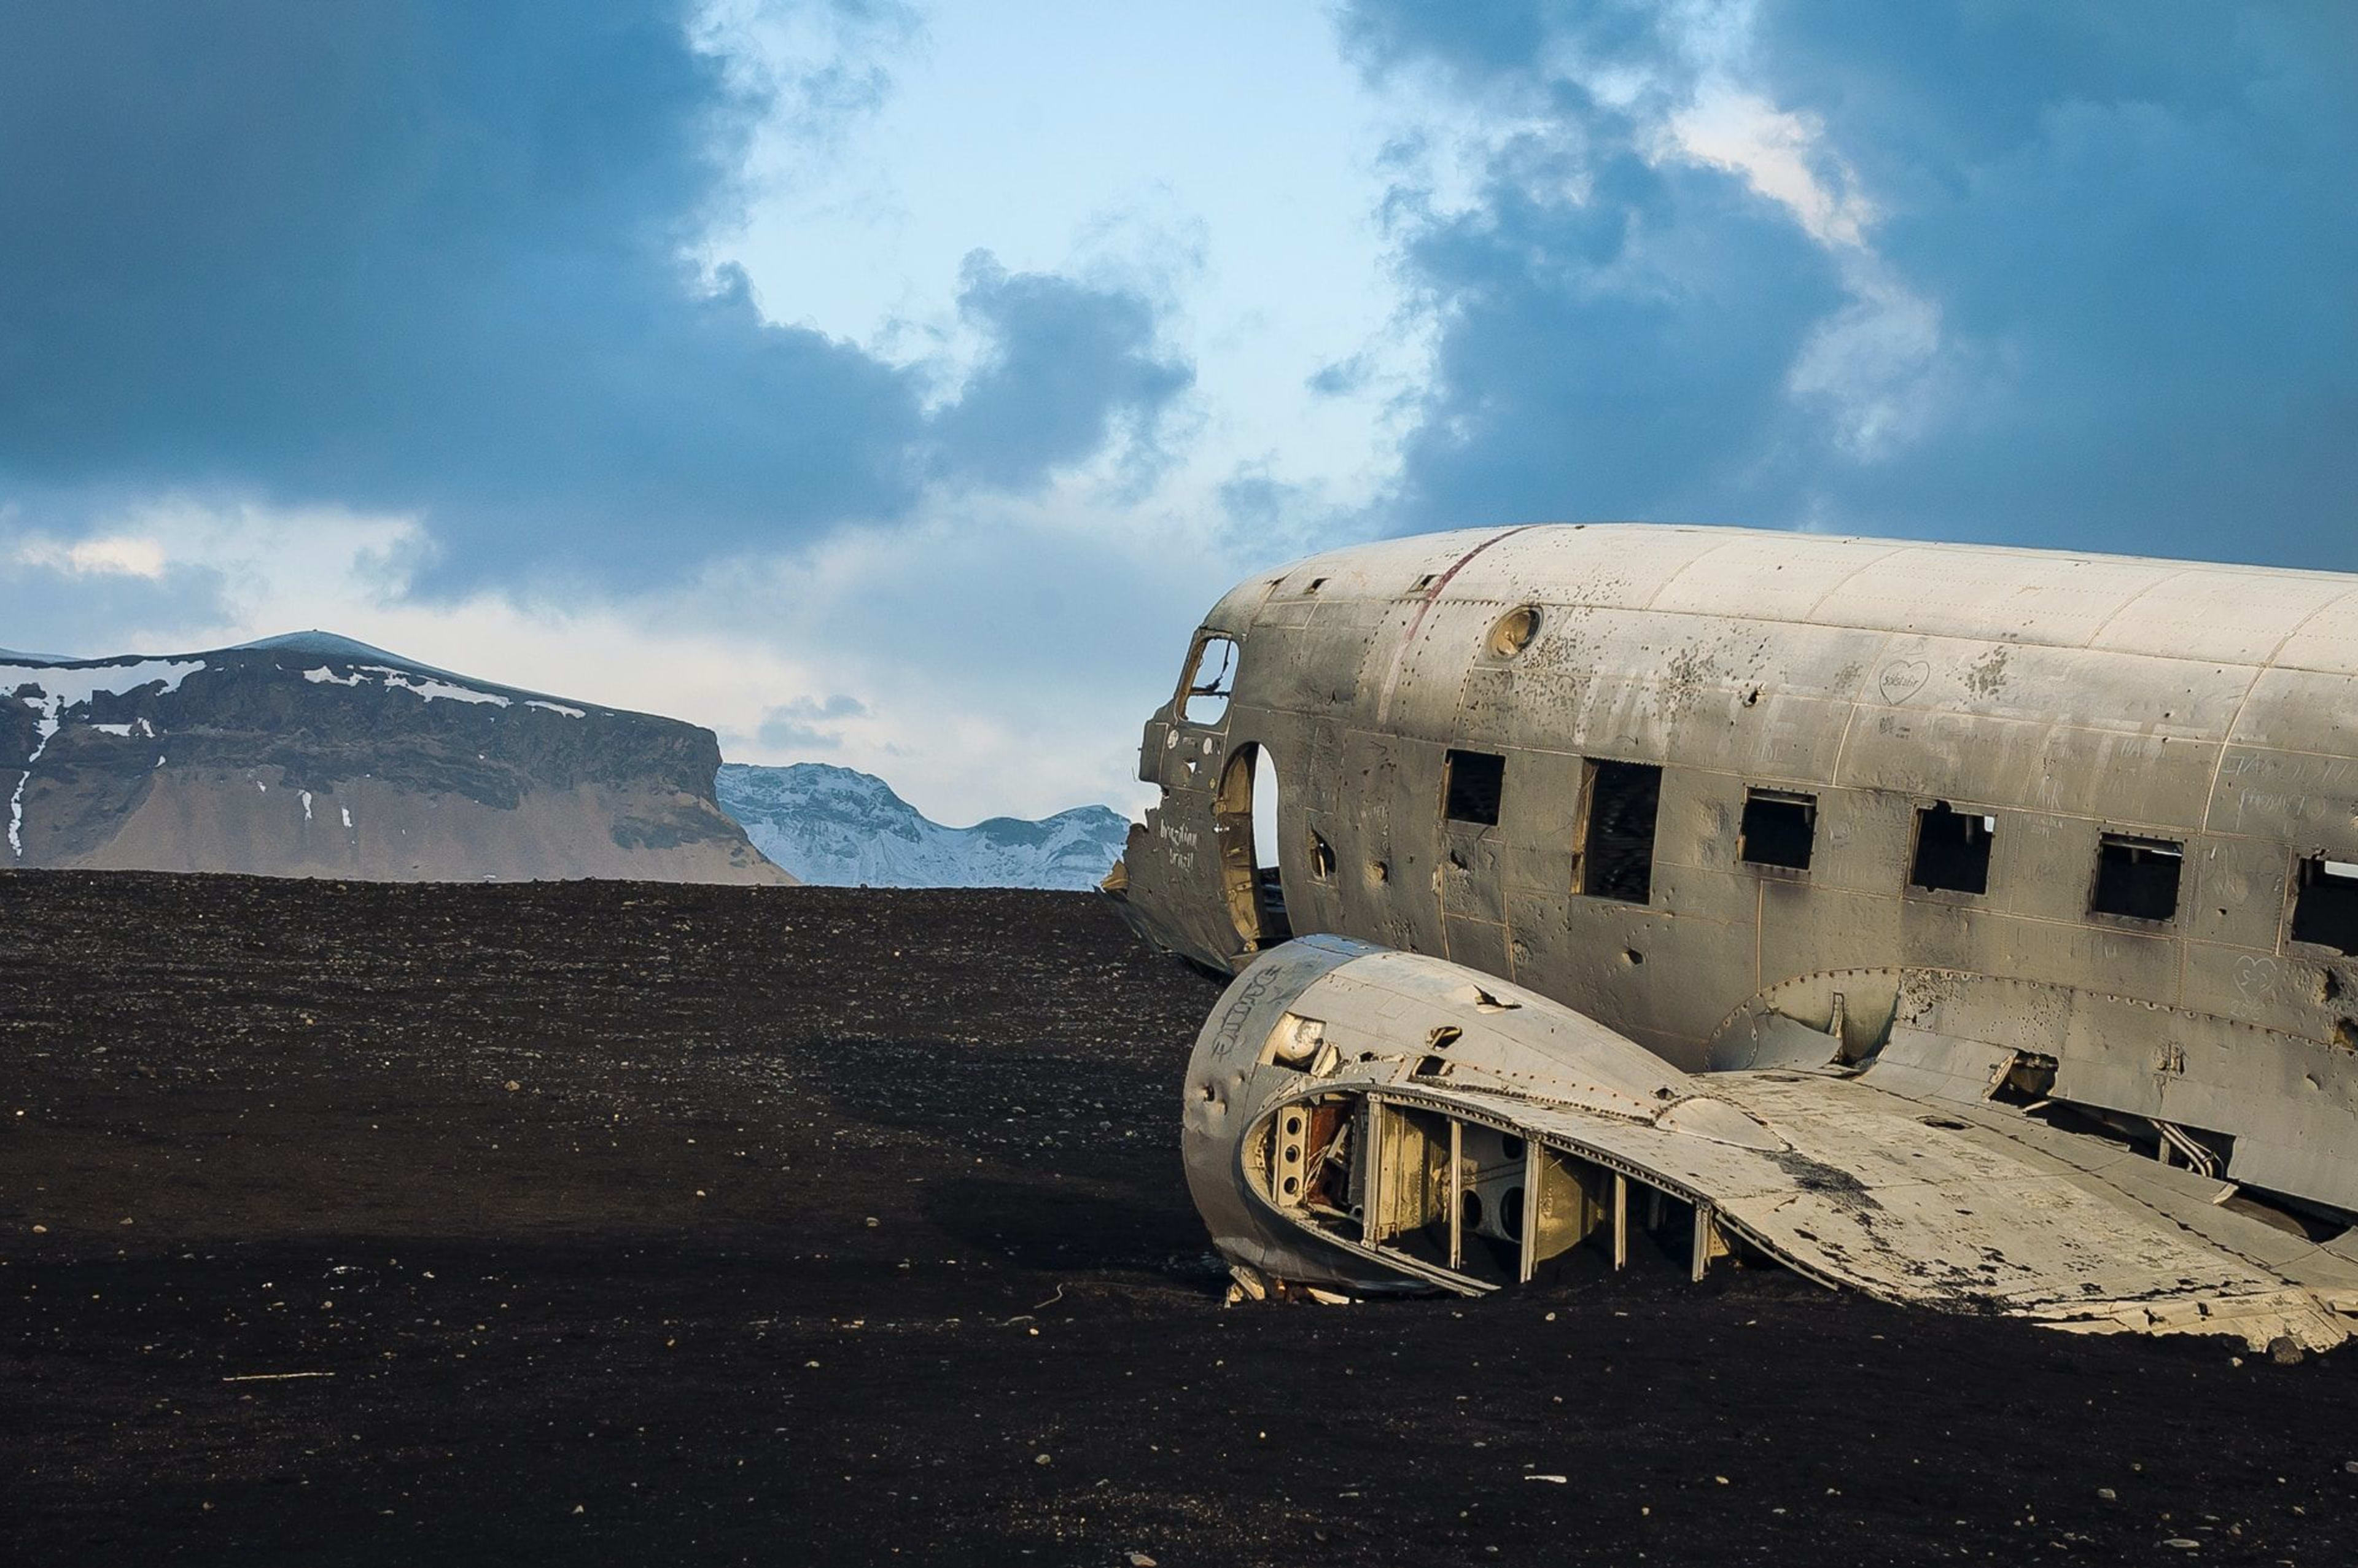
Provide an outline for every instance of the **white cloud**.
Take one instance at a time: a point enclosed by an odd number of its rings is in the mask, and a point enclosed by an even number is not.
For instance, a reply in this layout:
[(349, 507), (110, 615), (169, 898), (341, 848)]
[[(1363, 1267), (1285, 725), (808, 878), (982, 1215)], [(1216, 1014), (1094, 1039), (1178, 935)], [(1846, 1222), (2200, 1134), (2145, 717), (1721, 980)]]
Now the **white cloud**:
[(1823, 404), (1837, 422), (1838, 443), (1855, 459), (1870, 461), (1891, 454), (1926, 430), (1951, 387), (1939, 306), (1903, 285), (1877, 257), (1863, 252), (1846, 258), (1843, 269), (1851, 299), (1813, 329), (1788, 373), (1786, 387), (1792, 396)]
[(16, 564), (78, 576), (122, 576), (155, 580), (163, 577), (168, 560), (163, 548), (155, 539), (131, 535), (111, 535), (70, 541), (38, 536), (21, 541), (15, 550)]
[(1720, 78), (1707, 77), (1691, 103), (1671, 114), (1664, 126), (1672, 151), (1689, 160), (1740, 173), (1754, 190), (1787, 207), (1808, 233), (1827, 247), (1862, 247), (1877, 213), (1846, 164), (1825, 146), (1822, 126), (1813, 116), (1782, 111), (1764, 98)]

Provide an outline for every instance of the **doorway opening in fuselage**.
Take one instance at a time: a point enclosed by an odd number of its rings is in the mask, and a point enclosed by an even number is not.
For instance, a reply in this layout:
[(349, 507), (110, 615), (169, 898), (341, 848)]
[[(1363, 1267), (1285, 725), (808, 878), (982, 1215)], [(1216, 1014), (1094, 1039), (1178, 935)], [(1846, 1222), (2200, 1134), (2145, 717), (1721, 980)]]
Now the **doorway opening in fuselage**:
[(1292, 935), (1280, 866), (1280, 785), (1275, 762), (1265, 747), (1247, 742), (1232, 752), (1218, 786), (1216, 811), (1224, 876), (1232, 923), (1246, 954), (1284, 942)]

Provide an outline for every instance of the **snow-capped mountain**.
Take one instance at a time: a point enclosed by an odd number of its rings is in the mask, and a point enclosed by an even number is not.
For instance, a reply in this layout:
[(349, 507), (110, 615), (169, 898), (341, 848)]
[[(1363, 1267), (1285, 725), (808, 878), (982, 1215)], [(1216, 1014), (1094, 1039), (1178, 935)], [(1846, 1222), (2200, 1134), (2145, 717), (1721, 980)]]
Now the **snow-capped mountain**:
[(614, 710), (471, 679), (329, 633), (311, 631), (196, 654), (80, 660), (0, 656), (0, 791), (7, 805), (0, 866), (246, 872), (408, 881), (597, 877), (766, 883), (791, 880), (761, 857), (713, 799), (719, 745), (711, 731), (666, 718)]
[(929, 821), (876, 776), (817, 762), (772, 767), (724, 762), (718, 773), (718, 799), (765, 856), (804, 882), (838, 885), (1093, 889), (1122, 851), (1129, 824), (1123, 816), (1102, 806), (1086, 806), (1035, 821), (1000, 817), (958, 829)]

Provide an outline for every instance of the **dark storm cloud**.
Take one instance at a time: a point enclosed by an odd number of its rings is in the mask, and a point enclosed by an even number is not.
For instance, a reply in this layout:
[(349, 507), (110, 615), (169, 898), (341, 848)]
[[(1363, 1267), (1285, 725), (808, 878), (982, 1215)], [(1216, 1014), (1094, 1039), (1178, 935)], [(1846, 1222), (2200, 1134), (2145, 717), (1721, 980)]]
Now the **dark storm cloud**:
[(1783, 479), (1780, 453), (1791, 416), (1782, 377), (1812, 327), (1842, 299), (1830, 261), (1782, 212), (1722, 171), (1649, 165), (1634, 149), (1635, 126), (1568, 89), (1556, 93), (1558, 114), (1577, 117), (1587, 133), (1576, 160), (1588, 183), (1585, 200), (1562, 196), (1574, 177), (1574, 157), (1548, 144), (1520, 143), (1499, 157), (1475, 211), (1419, 224), (1406, 252), (1411, 273), (1443, 313), (1433, 392), (1404, 449), (1408, 503), (1432, 523), (1562, 516), (1678, 516), (1774, 494)]
[(1191, 367), (1155, 353), (1155, 316), (1146, 300), (1122, 291), (1092, 288), (1054, 275), (1009, 275), (987, 252), (969, 254), (962, 269), (961, 314), (983, 330), (993, 348), (953, 406), (936, 420), (946, 466), (1002, 486), (1019, 487), (1041, 472), (1086, 456), (1106, 445), (1117, 419), (1126, 415), (1140, 421), (1141, 443), (1152, 446), (1158, 412), (1194, 383)]
[[(1564, 59), (1638, 63), (1658, 46), (1621, 6), (1447, 5), (1364, 0), (1347, 13), (1344, 37), (1375, 74), (1436, 66), (1459, 92), (1545, 95), (1541, 133), (1501, 152), (1473, 210), (1434, 216), (1401, 190), (1406, 270), (1442, 327), (1437, 373), (1406, 450), (1402, 524), (1576, 514), (1793, 524), (2357, 567), (2358, 206), (2347, 194), (2358, 155), (2358, 13), (2340, 6), (1762, 5), (1745, 79), (1779, 108), (1812, 116), (1879, 215), (1849, 267), (1728, 176), (1643, 157), (1655, 129), (1593, 102), (1549, 69)], [(1852, 369), (1903, 381), (1913, 415), (1872, 441), (1855, 438), (1833, 395), (1797, 393), (1793, 377), (1820, 323), (1832, 323), (1876, 275), (1936, 311), (1937, 341), (1913, 363)]]
[[(931, 474), (963, 472), (1019, 488), (1088, 453), (1124, 416), (1146, 427), (1187, 373), (1151, 356), (1152, 314), (1141, 300), (1049, 277), (971, 274), (968, 307), (992, 336), (989, 369), (937, 424), (925, 414), (923, 378), (819, 333), (766, 324), (741, 274), (700, 281), (679, 254), (735, 199), (730, 172), (770, 100), (690, 45), (681, 0), (589, 0), (517, 8), (436, 0), (356, 7), (291, 0), (100, 2), (9, 8), (0, 42), (0, 475), (25, 486), (205, 487), (424, 514), (444, 585), (556, 572), (631, 579), (710, 554), (789, 542), (845, 520), (898, 516)], [(875, 90), (873, 75), (799, 84), (787, 106), (794, 119)]]

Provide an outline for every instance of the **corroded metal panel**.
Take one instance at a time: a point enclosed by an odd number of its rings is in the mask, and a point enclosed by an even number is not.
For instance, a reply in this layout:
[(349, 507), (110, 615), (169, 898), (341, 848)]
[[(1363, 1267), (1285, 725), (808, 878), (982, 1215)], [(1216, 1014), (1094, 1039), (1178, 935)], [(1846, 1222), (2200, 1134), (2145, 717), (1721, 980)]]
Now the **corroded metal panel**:
[[(2230, 738), (2237, 750), (2289, 752), (2346, 758), (2358, 753), (2358, 677), (2278, 666), (2260, 672), (2236, 718)], [(2358, 793), (2347, 781), (2342, 785), (2345, 801)]]
[(2233, 744), (2225, 750), (2205, 823), (2212, 833), (2265, 838), (2307, 852), (2335, 851), (2338, 859), (2358, 858), (2358, 755), (2309, 751), (2271, 750)]
[(1466, 557), (1451, 583), (1451, 592), (1510, 604), (1542, 583), (1560, 602), (1617, 607), (1642, 607), (1693, 559), (1715, 547), (1726, 535), (1712, 530), (1570, 524), (1499, 530), (1492, 546)]
[(2192, 827), (2200, 822), (2218, 762), (2219, 747), (2212, 743), (1934, 710), (1866, 709), (1859, 711), (1852, 726), (1840, 781), (1844, 784), (1974, 806)]
[(2193, 951), (2211, 946), (2240, 953), (2276, 953), (2289, 898), (2288, 881), (2292, 863), (2291, 852), (2282, 842), (2245, 837), (2213, 834), (2190, 840), (2185, 886), (2181, 890), (2179, 925)]
[(1699, 554), (1649, 600), (1649, 607), (1659, 611), (1709, 616), (1725, 615), (1730, 604), (1741, 604), (1748, 615), (1763, 620), (1818, 624), (1817, 607), (1833, 600), (1868, 566), (1905, 546), (1887, 546), (1862, 552), (1855, 539), (1776, 534), (1734, 533), (1716, 536), (1713, 547)]
[(1458, 824), (1444, 825), (1443, 855), (1438, 867), (1442, 908), (1445, 917), (1480, 920), (1496, 925), (1503, 922), (1503, 882), (1497, 860), (1501, 837), (1495, 827), (1479, 827)]
[[(1831, 967), (1876, 968), (1898, 966), (1906, 957), (1905, 942), (1891, 899), (1881, 894), (1826, 888), (1798, 888), (1790, 884), (1764, 884), (1758, 928), (1758, 987), (1762, 989)], [(1830, 949), (1847, 955), (1840, 966), (1828, 966), (1824, 957)], [(1730, 997), (1730, 1011), (1743, 998)]]
[(1507, 930), (1501, 923), (1476, 919), (1451, 918), (1444, 921), (1445, 941), (1450, 960), (1487, 974), (1504, 976), (1509, 968)]
[(2309, 618), (2352, 593), (2352, 584), (2341, 574), (2274, 571), (2246, 568), (2187, 565), (2134, 600), (2099, 631), (2091, 645), (2121, 653), (2252, 666), (2266, 666)]
[[(2358, 589), (2339, 574), (2302, 574), (2309, 582), (2327, 581), (2341, 584), (2345, 590), (2325, 605), (2302, 617), (2267, 663), (2280, 668), (2306, 670), (2358, 677)], [(2275, 584), (2253, 584), (2254, 597), (2269, 598), (2279, 590)]]
[(1885, 547), (1809, 613), (1810, 621), (1867, 624), (1896, 632), (2084, 648), (2135, 600), (2180, 568), (2172, 563), (2050, 552), (1917, 545), (1895, 549)]
[(1893, 637), (1885, 644), (1876, 676), (1876, 695), (1893, 707), (2190, 740), (2223, 740), (2253, 684), (2254, 671), (2244, 666), (1959, 637)]

